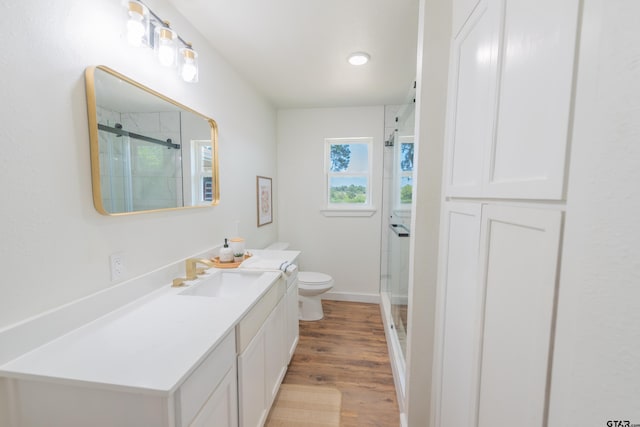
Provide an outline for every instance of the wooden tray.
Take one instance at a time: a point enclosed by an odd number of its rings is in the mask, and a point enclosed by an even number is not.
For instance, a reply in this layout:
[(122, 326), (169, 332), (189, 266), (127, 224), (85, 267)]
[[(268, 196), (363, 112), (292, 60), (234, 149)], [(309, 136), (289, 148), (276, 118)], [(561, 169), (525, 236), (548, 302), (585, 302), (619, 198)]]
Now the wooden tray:
[[(225, 269), (233, 268), (237, 268), (242, 262), (243, 261), (235, 262), (220, 262), (219, 257), (212, 258), (212, 260), (215, 268), (227, 268)], [(244, 259), (248, 259), (252, 255), (248, 254), (244, 254)]]

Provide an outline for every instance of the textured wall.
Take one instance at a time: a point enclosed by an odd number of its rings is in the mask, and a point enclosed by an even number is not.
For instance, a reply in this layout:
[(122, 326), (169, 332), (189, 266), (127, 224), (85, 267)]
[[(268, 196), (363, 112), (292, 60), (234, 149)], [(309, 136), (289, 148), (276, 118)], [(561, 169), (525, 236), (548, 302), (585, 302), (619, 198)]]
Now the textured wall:
[[(384, 106), (373, 107), (282, 110), (278, 112), (278, 184), (280, 189), (279, 206), (280, 218), (279, 239), (289, 242), (293, 249), (301, 250), (301, 266), (304, 270), (325, 272), (335, 278), (334, 292), (338, 298), (377, 300), (379, 292), (382, 173)], [(324, 171), (324, 138), (373, 137), (373, 163), (372, 201), (378, 212), (369, 217), (327, 217), (322, 214), (326, 182)]]
[[(118, 0), (66, 0), (54, 3), (27, 0), (0, 3), (5, 52), (0, 59), (0, 98), (0, 139), (3, 151), (0, 157), (1, 202), (0, 225), (0, 328), (110, 286), (109, 255), (117, 251), (124, 254), (128, 278), (132, 278), (220, 244), (234, 229), (236, 219), (249, 246), (261, 247), (276, 239), (277, 223), (258, 229), (256, 225), (255, 175), (276, 176), (275, 109), (239, 77), (233, 70), (171, 6), (161, 0), (149, 2), (153, 10), (169, 21), (184, 39), (192, 41), (200, 56), (200, 82), (194, 85), (181, 82), (175, 70), (161, 69), (149, 49), (141, 50), (128, 46), (124, 34), (124, 13)], [(84, 82), (85, 67), (99, 64), (106, 65), (216, 120), (219, 126), (221, 201), (218, 207), (120, 217), (100, 216), (92, 204), (88, 130)]]

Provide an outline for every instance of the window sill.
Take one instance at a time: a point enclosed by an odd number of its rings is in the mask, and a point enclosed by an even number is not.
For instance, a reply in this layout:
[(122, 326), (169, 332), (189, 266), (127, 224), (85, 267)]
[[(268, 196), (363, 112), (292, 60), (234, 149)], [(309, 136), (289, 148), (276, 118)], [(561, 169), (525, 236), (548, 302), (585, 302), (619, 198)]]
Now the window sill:
[(320, 210), (320, 211), (324, 216), (329, 217), (370, 217), (374, 215), (377, 210), (371, 207), (367, 208), (338, 208), (326, 207)]

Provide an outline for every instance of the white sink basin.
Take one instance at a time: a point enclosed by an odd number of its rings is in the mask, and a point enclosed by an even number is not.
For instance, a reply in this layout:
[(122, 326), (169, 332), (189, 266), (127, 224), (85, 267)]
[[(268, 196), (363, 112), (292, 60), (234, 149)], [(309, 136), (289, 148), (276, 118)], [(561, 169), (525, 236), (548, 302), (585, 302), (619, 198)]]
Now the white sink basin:
[(179, 295), (190, 296), (200, 296), (220, 298), (232, 298), (247, 294), (261, 291), (264, 287), (264, 279), (265, 273), (244, 271), (242, 272), (237, 271), (235, 272), (218, 272), (208, 277), (203, 278), (198, 282), (192, 285), (188, 288), (180, 292)]

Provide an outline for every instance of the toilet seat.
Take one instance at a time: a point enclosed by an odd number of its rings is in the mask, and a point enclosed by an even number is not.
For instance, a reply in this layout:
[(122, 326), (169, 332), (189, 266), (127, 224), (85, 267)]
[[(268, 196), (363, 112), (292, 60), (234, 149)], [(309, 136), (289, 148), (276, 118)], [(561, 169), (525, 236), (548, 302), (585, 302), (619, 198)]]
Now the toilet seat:
[(303, 285), (310, 286), (325, 286), (329, 284), (333, 281), (332, 277), (326, 274), (317, 272), (298, 272), (298, 282)]

